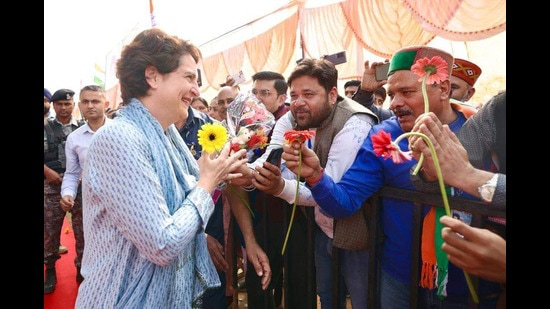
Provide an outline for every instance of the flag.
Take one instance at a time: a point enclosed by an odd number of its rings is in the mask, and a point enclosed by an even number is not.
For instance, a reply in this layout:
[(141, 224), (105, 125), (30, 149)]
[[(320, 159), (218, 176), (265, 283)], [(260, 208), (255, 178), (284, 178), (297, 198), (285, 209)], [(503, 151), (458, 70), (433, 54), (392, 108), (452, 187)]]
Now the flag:
[(99, 64), (95, 63), (95, 68), (96, 72), (103, 73), (101, 74), (105, 73), (103, 69)]
[(153, 0), (149, 0), (150, 4), (150, 11), (151, 25), (152, 27), (156, 27), (157, 25), (155, 17), (153, 2)]
[(102, 79), (96, 75), (95, 77), (94, 75), (94, 83), (99, 86), (103, 88), (104, 87), (104, 83)]
[(105, 83), (104, 79), (105, 73), (104, 69), (98, 64), (96, 62), (95, 64), (94, 83), (97, 85), (102, 87), (103, 88), (105, 87)]
[(121, 55), (121, 52), (125, 43), (121, 41), (118, 41), (113, 48), (106, 54), (105, 59), (104, 75), (105, 89), (109, 89), (119, 82), (116, 76), (116, 64)]

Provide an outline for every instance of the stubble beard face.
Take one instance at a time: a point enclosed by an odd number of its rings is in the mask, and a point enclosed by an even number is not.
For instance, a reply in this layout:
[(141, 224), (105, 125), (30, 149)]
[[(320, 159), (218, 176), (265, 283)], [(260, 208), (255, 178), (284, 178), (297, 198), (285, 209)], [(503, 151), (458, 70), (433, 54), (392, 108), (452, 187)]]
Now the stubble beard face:
[(318, 128), (326, 118), (330, 115), (332, 109), (327, 97), (327, 100), (323, 103), (323, 107), (315, 113), (312, 109), (308, 109), (307, 113), (306, 115), (302, 114), (298, 118), (293, 112), (293, 115), (296, 120), (297, 125), (297, 129), (305, 130), (312, 128)]

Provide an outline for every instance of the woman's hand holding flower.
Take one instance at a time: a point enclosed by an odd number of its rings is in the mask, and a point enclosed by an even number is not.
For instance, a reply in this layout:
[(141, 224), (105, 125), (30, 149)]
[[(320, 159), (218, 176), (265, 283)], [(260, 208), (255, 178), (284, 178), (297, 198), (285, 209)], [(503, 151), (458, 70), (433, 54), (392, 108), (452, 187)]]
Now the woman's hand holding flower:
[(201, 156), (197, 162), (199, 166), (199, 180), (197, 185), (205, 189), (209, 192), (212, 193), (217, 186), (222, 182), (232, 180), (242, 176), (242, 174), (238, 172), (239, 167), (246, 164), (247, 160), (245, 155), (247, 150), (242, 149), (230, 155), (229, 154), (230, 151), (229, 144), (226, 144), (220, 152), (219, 154), (211, 153), (203, 151)]

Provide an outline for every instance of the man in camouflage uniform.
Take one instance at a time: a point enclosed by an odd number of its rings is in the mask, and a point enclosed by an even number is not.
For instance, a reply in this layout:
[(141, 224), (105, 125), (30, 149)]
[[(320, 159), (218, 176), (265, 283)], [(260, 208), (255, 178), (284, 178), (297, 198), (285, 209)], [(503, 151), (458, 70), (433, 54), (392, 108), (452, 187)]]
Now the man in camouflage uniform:
[[(44, 293), (47, 294), (54, 292), (57, 280), (55, 268), (56, 261), (60, 258), (59, 251), (61, 230), (66, 213), (60, 206), (62, 177), (65, 170), (65, 143), (67, 135), (84, 123), (76, 120), (72, 116), (75, 105), (74, 98), (74, 91), (67, 89), (60, 89), (53, 94), (51, 98), (56, 115), (54, 119), (45, 119), (44, 122), (44, 263), (46, 266), (46, 278), (44, 284)], [(82, 209), (81, 193), (80, 191), (75, 200), (75, 209)], [(81, 238), (83, 244), (83, 233), (75, 233), (75, 242), (79, 244), (79, 238)], [(74, 216), (73, 221), (77, 217), (81, 220), (82, 216), (78, 216)]]
[[(45, 120), (49, 118), (54, 118), (54, 116), (50, 114), (51, 99), (51, 95), (50, 91), (46, 88), (44, 88), (44, 120)], [(61, 244), (60, 245), (59, 250), (59, 254), (64, 254), (68, 252), (67, 248)], [(46, 140), (46, 134), (45, 136), (44, 134), (45, 138)], [(44, 133), (45, 135), (45, 130)]]

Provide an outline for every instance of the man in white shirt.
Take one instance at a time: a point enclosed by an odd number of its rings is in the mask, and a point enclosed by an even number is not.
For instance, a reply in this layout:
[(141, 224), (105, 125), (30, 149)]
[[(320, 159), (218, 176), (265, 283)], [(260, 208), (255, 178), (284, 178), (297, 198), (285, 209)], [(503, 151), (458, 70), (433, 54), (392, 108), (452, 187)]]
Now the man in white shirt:
[(84, 280), (80, 272), (80, 268), (84, 247), (84, 235), (82, 221), (82, 203), (74, 203), (77, 196), (81, 200), (81, 194), (76, 194), (81, 190), (80, 186), (80, 182), (86, 159), (88, 148), (94, 133), (104, 125), (113, 120), (105, 116), (105, 112), (109, 104), (106, 97), (106, 91), (99, 86), (93, 85), (89, 85), (82, 88), (79, 95), (79, 101), (78, 105), (81, 112), (87, 123), (68, 135), (65, 147), (66, 163), (66, 168), (61, 187), (61, 194), (60, 207), (67, 212), (71, 212), (71, 223), (74, 234), (76, 251), (75, 264), (77, 271), (76, 281), (80, 283)]
[[(246, 176), (253, 177), (252, 183), (256, 188), (285, 200), (290, 204), (294, 204), (296, 197), (296, 175), (286, 168), (283, 159), (280, 173), (275, 165), (264, 164), (265, 159), (274, 148), (279, 148), (285, 142), (284, 133), (290, 130), (316, 130), (316, 136), (311, 140), (310, 148), (323, 153), (327, 150), (325, 172), (338, 180), (351, 165), (358, 151), (372, 126), (379, 121), (372, 111), (352, 100), (338, 95), (337, 88), (337, 71), (332, 63), (325, 60), (305, 59), (297, 66), (288, 79), (290, 90), (291, 112), (287, 113), (278, 120), (273, 130), (270, 143), (263, 156), (251, 165), (257, 173), (242, 173)], [(366, 247), (354, 250), (339, 248), (333, 251), (334, 220), (323, 213), (319, 207), (315, 207), (315, 221), (317, 225), (315, 240), (315, 259), (317, 291), (321, 304), (321, 308), (332, 308), (334, 303), (333, 266), (333, 253), (338, 253), (338, 272), (341, 276), (338, 281), (345, 284), (338, 287), (338, 304), (344, 309), (346, 300), (345, 291), (350, 292), (352, 307), (367, 308), (368, 274), (368, 263), (369, 253)], [(297, 205), (306, 206), (317, 206), (308, 186), (300, 182)], [(331, 139), (329, 131), (335, 133)]]

